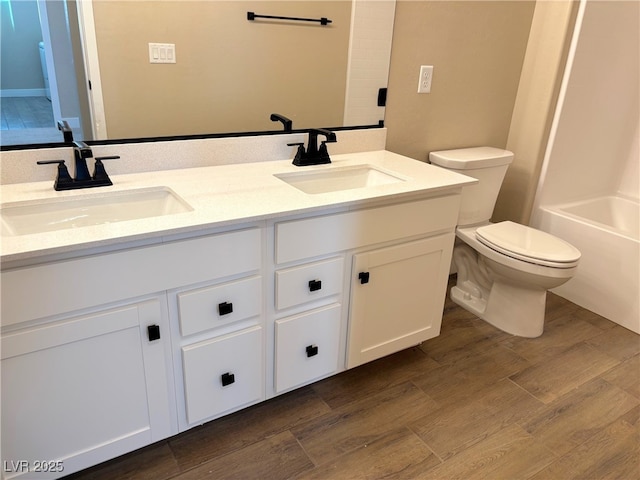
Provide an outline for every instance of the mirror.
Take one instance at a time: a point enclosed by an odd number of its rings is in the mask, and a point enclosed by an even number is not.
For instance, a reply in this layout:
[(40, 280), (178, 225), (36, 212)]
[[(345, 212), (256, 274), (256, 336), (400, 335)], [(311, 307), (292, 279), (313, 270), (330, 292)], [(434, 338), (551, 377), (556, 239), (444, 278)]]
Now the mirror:
[[(279, 1), (220, 0), (178, 1), (117, 0), (82, 2), (67, 1), (63, 3), (67, 23), (73, 28), (74, 18), (79, 18), (78, 30), (82, 32), (82, 45), (74, 45), (74, 31), (67, 34), (75, 63), (85, 61), (85, 71), (76, 72), (79, 86), (91, 83), (91, 90), (79, 89), (79, 111), (86, 110), (87, 121), (67, 115), (62, 104), (56, 120), (64, 119), (73, 127), (75, 139), (99, 140), (192, 135), (225, 134), (282, 130), (282, 124), (271, 121), (270, 114), (278, 113), (292, 119), (294, 129), (375, 125), (384, 119), (384, 106), (379, 106), (379, 90), (387, 85), (395, 0)], [(39, 4), (41, 21), (43, 10), (49, 10), (48, 26), (53, 40), (61, 24), (54, 24), (51, 9), (63, 2), (53, 0), (32, 0)], [(171, 63), (155, 63), (152, 57), (167, 54), (148, 44), (171, 44), (175, 49)], [(330, 23), (264, 18), (248, 19), (248, 11), (260, 15), (315, 19), (328, 18)], [(53, 65), (48, 74), (57, 77), (70, 70)], [(55, 45), (48, 59), (56, 57)]]

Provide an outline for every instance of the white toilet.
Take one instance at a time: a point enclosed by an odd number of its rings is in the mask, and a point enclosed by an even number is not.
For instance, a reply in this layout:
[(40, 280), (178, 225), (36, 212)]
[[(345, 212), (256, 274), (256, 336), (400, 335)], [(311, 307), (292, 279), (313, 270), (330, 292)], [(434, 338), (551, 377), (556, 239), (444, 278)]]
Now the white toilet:
[(545, 303), (547, 290), (561, 285), (573, 277), (581, 254), (579, 250), (563, 240), (533, 228), (508, 221), (493, 224), (489, 222), (506, 171), (513, 158), (513, 152), (490, 147), (476, 147), (430, 153), (429, 160), (432, 164), (478, 179), (479, 183), (471, 186), (463, 187), (461, 205), (456, 232), (457, 239), (453, 255), (454, 266), (457, 270), (457, 285), (451, 289), (451, 297), (454, 302), (500, 329), (514, 335), (526, 337), (536, 337), (542, 334), (544, 326)]

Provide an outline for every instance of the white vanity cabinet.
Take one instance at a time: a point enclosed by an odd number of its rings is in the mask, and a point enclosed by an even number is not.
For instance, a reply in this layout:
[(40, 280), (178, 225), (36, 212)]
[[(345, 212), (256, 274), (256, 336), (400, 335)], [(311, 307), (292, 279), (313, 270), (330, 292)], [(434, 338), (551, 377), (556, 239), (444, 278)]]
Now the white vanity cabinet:
[[(17, 268), (2, 271), (2, 365), (2, 458), (5, 478), (30, 477), (27, 469), (50, 469), (45, 478), (57, 478), (178, 433), (178, 418), (184, 415), (184, 389), (176, 388), (175, 365), (184, 361), (189, 373), (187, 389), (195, 411), (208, 401), (209, 392), (199, 390), (200, 363), (217, 362), (244, 352), (251, 354), (251, 393), (226, 395), (221, 411), (263, 398), (262, 277), (262, 228), (255, 227)], [(223, 303), (222, 314), (211, 319), (202, 318), (203, 309)], [(180, 303), (185, 315), (173, 319), (177, 291), (185, 293)], [(181, 326), (190, 342), (200, 344), (187, 347), (180, 332)], [(231, 330), (248, 332), (232, 340)], [(227, 335), (208, 344), (203, 339)]]
[[(102, 207), (92, 211), (99, 224), (50, 230), (47, 223), (48, 207), (74, 216), (84, 201), (95, 197), (91, 191), (52, 192), (50, 184), (3, 184), (3, 222), (12, 215), (27, 223), (38, 222), (38, 233), (19, 235), (13, 230), (1, 231), (3, 265), (0, 272), (1, 478), (60, 478), (283, 393), (438, 336), (462, 187), (476, 180), (383, 150), (334, 155), (333, 164), (299, 169), (286, 160), (233, 163), (199, 168), (205, 162), (223, 163), (226, 152), (212, 153), (207, 147), (192, 169), (124, 175), (114, 186), (95, 193), (100, 207), (115, 201), (122, 208), (131, 208), (129, 193), (158, 188), (171, 192), (193, 208), (189, 212), (146, 215), (151, 205), (142, 205), (139, 219), (103, 224)], [(298, 189), (300, 176), (327, 189), (314, 195)]]
[[(341, 327), (344, 333), (338, 341), (347, 342), (337, 349), (343, 352), (344, 358), (341, 368), (350, 368), (420, 343), (439, 334), (459, 204), (459, 195), (445, 195), (439, 197), (281, 222), (275, 225), (275, 263), (293, 262), (318, 256), (342, 254), (348, 266), (341, 301), (349, 304), (348, 310), (342, 314)], [(276, 321), (276, 356), (283, 348), (279, 330), (284, 322)], [(276, 386), (279, 386), (282, 367), (276, 358)], [(277, 302), (284, 296), (277, 288)]]
[(59, 478), (269, 398), (438, 336), (460, 195), (447, 190), (422, 196), (357, 206), (341, 207), (267, 220), (188, 238), (153, 238), (148, 245), (124, 245), (122, 249), (3, 270), (1, 280), (2, 458), (5, 478), (19, 477), (28, 468), (50, 469), (42, 478)]

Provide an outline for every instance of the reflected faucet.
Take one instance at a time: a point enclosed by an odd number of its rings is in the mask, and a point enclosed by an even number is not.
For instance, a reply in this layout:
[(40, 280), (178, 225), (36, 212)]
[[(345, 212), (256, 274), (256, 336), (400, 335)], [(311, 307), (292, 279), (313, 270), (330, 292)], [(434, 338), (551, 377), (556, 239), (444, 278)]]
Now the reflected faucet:
[(72, 130), (67, 121), (62, 120), (57, 122), (57, 128), (63, 133), (63, 137), (64, 143), (73, 143), (73, 134)]
[[(298, 148), (296, 155), (292, 163), (297, 166), (305, 166), (331, 163), (327, 148), (325, 143), (335, 143), (337, 140), (334, 132), (324, 129), (319, 128), (308, 130), (308, 146), (306, 150), (303, 143), (297, 143), (287, 144), (290, 146), (297, 146)], [(318, 135), (326, 136), (326, 140), (322, 141), (318, 148)]]
[(270, 117), (271, 122), (272, 121), (278, 121), (283, 123), (284, 131), (287, 132), (291, 132), (292, 130), (292, 120), (282, 115), (276, 113), (272, 113)]

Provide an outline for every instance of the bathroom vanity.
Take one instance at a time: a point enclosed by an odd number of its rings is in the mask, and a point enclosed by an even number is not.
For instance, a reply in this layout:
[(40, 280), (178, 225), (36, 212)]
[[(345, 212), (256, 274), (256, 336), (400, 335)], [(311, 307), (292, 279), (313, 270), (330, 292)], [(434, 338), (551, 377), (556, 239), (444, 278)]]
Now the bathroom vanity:
[[(51, 181), (2, 186), (2, 456), (5, 478), (20, 477), (27, 469), (39, 470), (39, 478), (55, 478), (77, 471), (288, 391), (414, 345), (439, 334), (461, 189), (475, 180), (385, 151), (333, 155), (333, 164), (299, 168), (287, 160), (112, 176), (114, 186), (93, 191), (53, 192)], [(84, 205), (90, 205), (80, 226), (66, 221)], [(104, 205), (120, 208), (134, 216), (122, 221)], [(48, 208), (45, 219), (60, 214), (56, 226), (36, 219)], [(153, 210), (164, 201), (169, 210)]]

